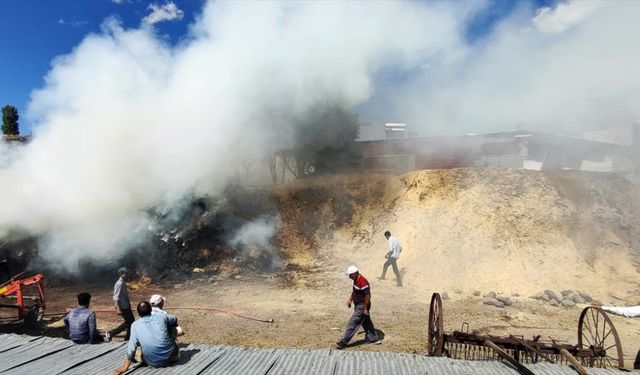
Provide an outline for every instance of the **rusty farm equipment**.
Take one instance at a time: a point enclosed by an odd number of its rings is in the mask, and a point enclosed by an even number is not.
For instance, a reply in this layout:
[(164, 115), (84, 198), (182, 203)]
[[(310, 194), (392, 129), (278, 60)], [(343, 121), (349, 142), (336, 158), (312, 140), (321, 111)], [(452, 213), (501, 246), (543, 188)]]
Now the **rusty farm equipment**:
[(588, 307), (582, 310), (578, 324), (578, 343), (574, 345), (560, 343), (555, 340), (541, 340), (541, 336), (535, 336), (531, 339), (513, 335), (505, 336), (480, 335), (469, 332), (469, 323), (463, 323), (461, 330), (448, 333), (444, 332), (443, 309), (442, 299), (439, 293), (433, 293), (430, 306), (428, 326), (428, 356), (445, 356), (458, 359), (477, 360), (505, 359), (517, 367), (521, 367), (523, 363), (535, 363), (543, 361), (564, 365), (571, 364), (578, 367), (624, 368), (623, 353), (619, 337), (615, 327), (605, 312), (597, 307)]
[[(17, 309), (18, 312), (17, 321), (22, 320), (28, 324), (34, 324), (40, 322), (43, 318), (46, 305), (45, 302), (45, 294), (44, 279), (42, 275), (38, 274), (28, 277), (23, 277), (23, 273), (15, 276), (0, 286), (0, 308), (4, 308)], [(25, 294), (32, 293), (32, 295)]]

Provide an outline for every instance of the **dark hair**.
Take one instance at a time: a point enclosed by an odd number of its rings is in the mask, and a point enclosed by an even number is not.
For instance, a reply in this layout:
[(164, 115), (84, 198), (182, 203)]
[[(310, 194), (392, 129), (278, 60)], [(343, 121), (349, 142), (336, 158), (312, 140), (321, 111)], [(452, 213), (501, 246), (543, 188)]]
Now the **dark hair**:
[(391, 232), (389, 231), (385, 231), (384, 234), (386, 236), (390, 236), (391, 234)]
[(146, 301), (141, 301), (137, 306), (137, 311), (140, 317), (142, 317), (147, 316), (151, 314), (151, 307), (150, 303)]
[(90, 302), (91, 298), (91, 296), (89, 293), (83, 292), (77, 295), (78, 304), (82, 306), (88, 306)]

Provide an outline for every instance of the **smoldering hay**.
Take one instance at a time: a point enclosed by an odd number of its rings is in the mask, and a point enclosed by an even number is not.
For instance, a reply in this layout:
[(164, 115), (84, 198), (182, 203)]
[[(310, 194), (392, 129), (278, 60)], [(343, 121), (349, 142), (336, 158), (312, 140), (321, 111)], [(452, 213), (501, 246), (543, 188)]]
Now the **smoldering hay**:
[(583, 2), (570, 1), (545, 10), (522, 5), (479, 41), (469, 42), (465, 36), (469, 22), (490, 3), (474, 2), (207, 2), (182, 42), (172, 46), (147, 22), (136, 28), (124, 28), (114, 17), (105, 20), (100, 33), (87, 35), (71, 53), (55, 59), (42, 87), (34, 91), (27, 115), (36, 124), (34, 141), (17, 151), (0, 147), (0, 184), (4, 199), (0, 213), (0, 237), (18, 234), (38, 236), (42, 257), (51, 265), (73, 272), (81, 259), (105, 259), (117, 257), (144, 240), (150, 224), (149, 208), (167, 212), (183, 205), (188, 197), (218, 193), (234, 175), (238, 159), (257, 158), (278, 147), (290, 147), (287, 131), (307, 108), (326, 101), (357, 109), (362, 119), (407, 121), (414, 129), (426, 132), (479, 132), (522, 123), (531, 126), (576, 124), (582, 119), (627, 123), (638, 116), (638, 72), (633, 63), (640, 55), (637, 39), (640, 27), (634, 22), (640, 3), (607, 1), (584, 10)]

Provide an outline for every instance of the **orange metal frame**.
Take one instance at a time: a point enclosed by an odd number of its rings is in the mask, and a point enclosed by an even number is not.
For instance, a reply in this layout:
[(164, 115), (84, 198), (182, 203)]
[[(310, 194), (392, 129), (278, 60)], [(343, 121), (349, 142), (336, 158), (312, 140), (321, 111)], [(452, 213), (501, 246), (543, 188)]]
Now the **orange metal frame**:
[[(0, 307), (14, 308), (18, 309), (18, 319), (25, 319), (28, 315), (28, 310), (24, 303), (25, 298), (33, 300), (35, 304), (38, 304), (39, 308), (44, 310), (46, 306), (44, 282), (43, 274), (37, 274), (33, 276), (25, 278), (18, 278), (22, 275), (17, 275), (13, 277), (8, 281), (0, 286), (0, 302), (8, 298), (15, 298), (17, 302), (9, 304), (5, 303), (0, 303)], [(31, 285), (36, 285), (39, 296), (24, 296), (24, 288)]]

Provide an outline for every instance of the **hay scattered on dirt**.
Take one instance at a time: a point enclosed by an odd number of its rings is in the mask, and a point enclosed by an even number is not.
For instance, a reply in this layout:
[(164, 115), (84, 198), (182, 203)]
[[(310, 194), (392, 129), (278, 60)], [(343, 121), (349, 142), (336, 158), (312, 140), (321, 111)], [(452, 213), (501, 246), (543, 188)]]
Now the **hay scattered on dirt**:
[(430, 289), (494, 290), (508, 292), (533, 293), (541, 289), (558, 287), (589, 290), (596, 294), (624, 293), (638, 289), (637, 254), (640, 225), (640, 206), (636, 198), (640, 192), (637, 186), (612, 174), (576, 172), (542, 172), (515, 170), (458, 169), (414, 172), (402, 176), (382, 175), (353, 175), (301, 180), (275, 190), (273, 194), (283, 220), (276, 239), (289, 263), (303, 266), (330, 264), (342, 267), (354, 262), (372, 274), (378, 273), (386, 246), (383, 232), (388, 229), (401, 240), (404, 249), (399, 263), (406, 275), (405, 285), (416, 287), (428, 285)]

